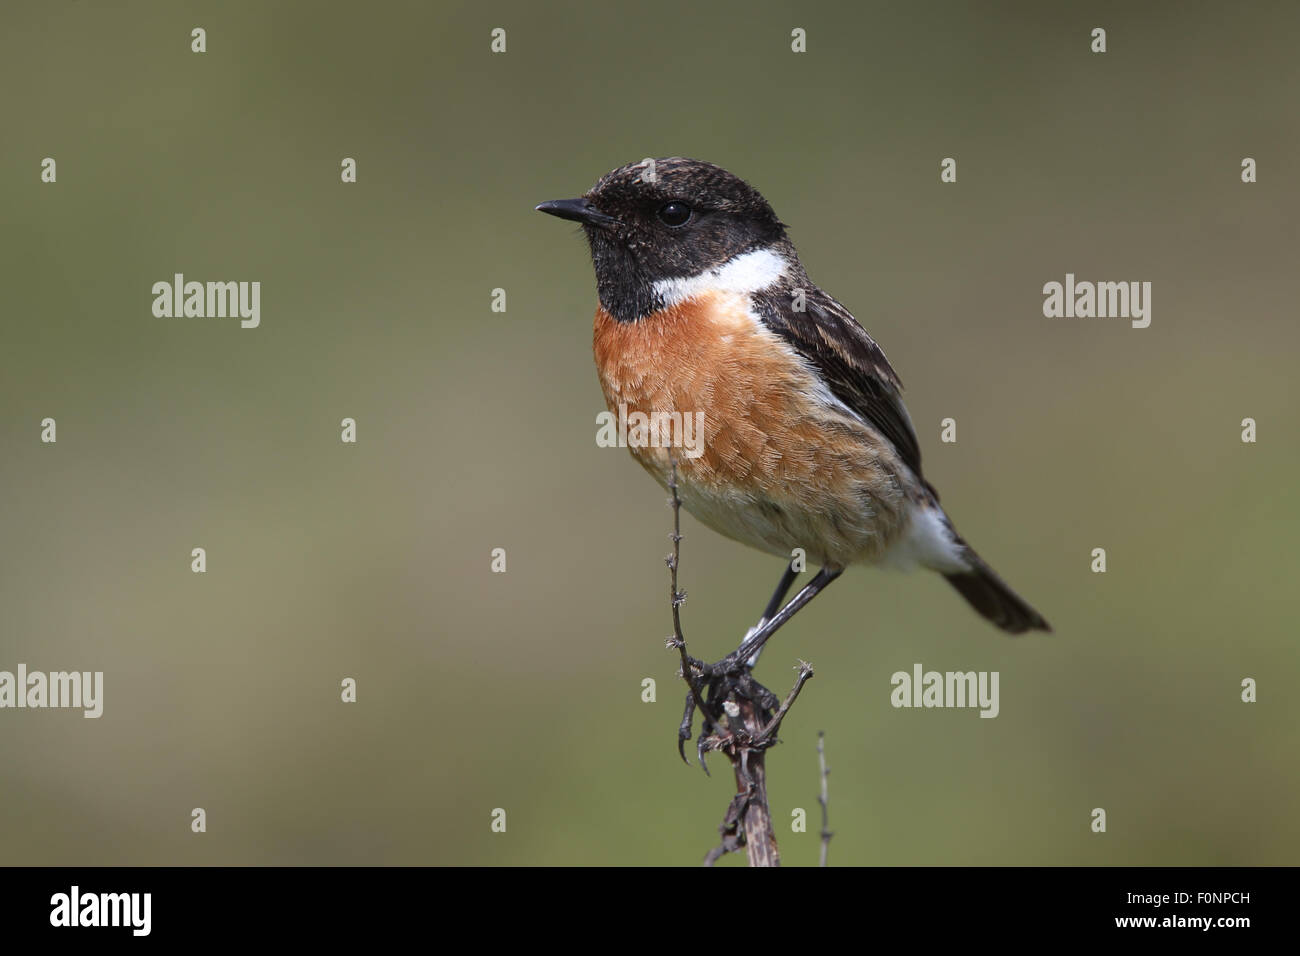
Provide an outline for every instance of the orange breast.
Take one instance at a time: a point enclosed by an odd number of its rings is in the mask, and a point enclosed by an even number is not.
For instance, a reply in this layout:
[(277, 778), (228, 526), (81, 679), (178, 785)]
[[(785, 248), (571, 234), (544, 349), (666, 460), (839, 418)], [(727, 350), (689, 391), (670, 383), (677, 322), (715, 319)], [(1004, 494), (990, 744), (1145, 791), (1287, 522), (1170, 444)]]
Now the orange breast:
[[(871, 557), (902, 521), (904, 469), (888, 443), (837, 404), (799, 356), (750, 314), (746, 295), (713, 292), (632, 322), (619, 322), (599, 307), (594, 320), (594, 354), (607, 405), (613, 413), (700, 413), (702, 453), (693, 458), (674, 448), (685, 506), (712, 528), (766, 550), (784, 554), (795, 546), (839, 564)], [(663, 484), (669, 472), (669, 448), (632, 446), (631, 453)]]

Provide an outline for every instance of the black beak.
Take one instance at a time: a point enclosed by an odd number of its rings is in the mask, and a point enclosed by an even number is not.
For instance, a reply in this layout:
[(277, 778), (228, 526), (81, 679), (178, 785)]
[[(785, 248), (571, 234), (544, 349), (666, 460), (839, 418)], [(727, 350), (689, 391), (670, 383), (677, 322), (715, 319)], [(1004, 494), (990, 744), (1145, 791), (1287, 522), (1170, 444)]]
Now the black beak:
[(618, 220), (601, 213), (584, 198), (546, 201), (536, 206), (536, 210), (564, 219), (601, 227), (618, 224)]

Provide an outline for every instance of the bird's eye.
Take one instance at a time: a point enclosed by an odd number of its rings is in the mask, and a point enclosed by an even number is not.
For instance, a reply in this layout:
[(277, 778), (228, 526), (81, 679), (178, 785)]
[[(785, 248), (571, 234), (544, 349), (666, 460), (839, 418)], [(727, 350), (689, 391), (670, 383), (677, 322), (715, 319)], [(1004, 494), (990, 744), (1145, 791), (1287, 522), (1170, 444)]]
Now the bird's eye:
[(685, 224), (690, 218), (692, 213), (691, 207), (683, 202), (674, 200), (669, 202), (659, 209), (657, 215), (662, 222), (670, 227), (678, 227)]

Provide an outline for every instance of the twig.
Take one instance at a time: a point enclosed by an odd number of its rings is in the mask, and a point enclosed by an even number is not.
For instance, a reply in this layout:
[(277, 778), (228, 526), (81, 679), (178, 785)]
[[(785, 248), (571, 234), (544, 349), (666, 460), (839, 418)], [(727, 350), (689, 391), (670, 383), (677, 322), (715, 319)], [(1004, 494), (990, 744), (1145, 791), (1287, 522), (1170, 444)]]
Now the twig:
[[(738, 745), (731, 754), (738, 790), (738, 797), (744, 797), (743, 830), (749, 865), (753, 867), (774, 867), (780, 865), (780, 858), (767, 798), (766, 781), (765, 750), (773, 741), (752, 739), (755, 731), (762, 726), (762, 715), (757, 704), (752, 700), (743, 698), (737, 701), (739, 708), (738, 719), (750, 741)], [(737, 719), (731, 721), (733, 728)]]
[(822, 818), (820, 860), (819, 864), (822, 868), (827, 866), (828, 853), (830, 840), (833, 835), (829, 829), (828, 808), (828, 776), (830, 771), (826, 764), (824, 748), (824, 731), (819, 731), (817, 749), (820, 767), (821, 792), (818, 798), (822, 814)]
[(761, 734), (761, 739), (766, 740), (773, 738), (779, 729), (781, 723), (787, 713), (792, 706), (806, 682), (814, 676), (814, 670), (811, 664), (805, 661), (799, 661), (797, 668), (799, 672), (794, 686), (772, 720), (763, 730)]
[(682, 538), (680, 530), (680, 500), (677, 490), (677, 468), (675, 458), (670, 457), (670, 469), (669, 486), (673, 511), (673, 532), (671, 536), (674, 551), (665, 559), (670, 571), (670, 596), (674, 633), (668, 640), (668, 645), (679, 650), (681, 661), (681, 673), (690, 690), (695, 709), (699, 710), (705, 723), (705, 730), (713, 723), (702, 697), (696, 673), (700, 663), (688, 655), (680, 619), (680, 605), (686, 601), (686, 593), (678, 590), (678, 572), (680, 560), (680, 542)]

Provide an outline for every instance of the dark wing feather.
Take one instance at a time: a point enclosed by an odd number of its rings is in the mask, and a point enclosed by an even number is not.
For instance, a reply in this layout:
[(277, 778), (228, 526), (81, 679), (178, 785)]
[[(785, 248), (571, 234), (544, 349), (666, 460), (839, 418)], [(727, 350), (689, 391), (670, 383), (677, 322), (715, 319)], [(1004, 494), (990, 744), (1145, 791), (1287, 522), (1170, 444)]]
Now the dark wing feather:
[(901, 400), (901, 382), (880, 348), (846, 308), (809, 282), (804, 288), (804, 312), (794, 311), (794, 289), (783, 287), (754, 295), (755, 310), (763, 324), (790, 345), (823, 377), (832, 394), (889, 440), (903, 460), (918, 477), (922, 477), (920, 448), (909, 416)]

